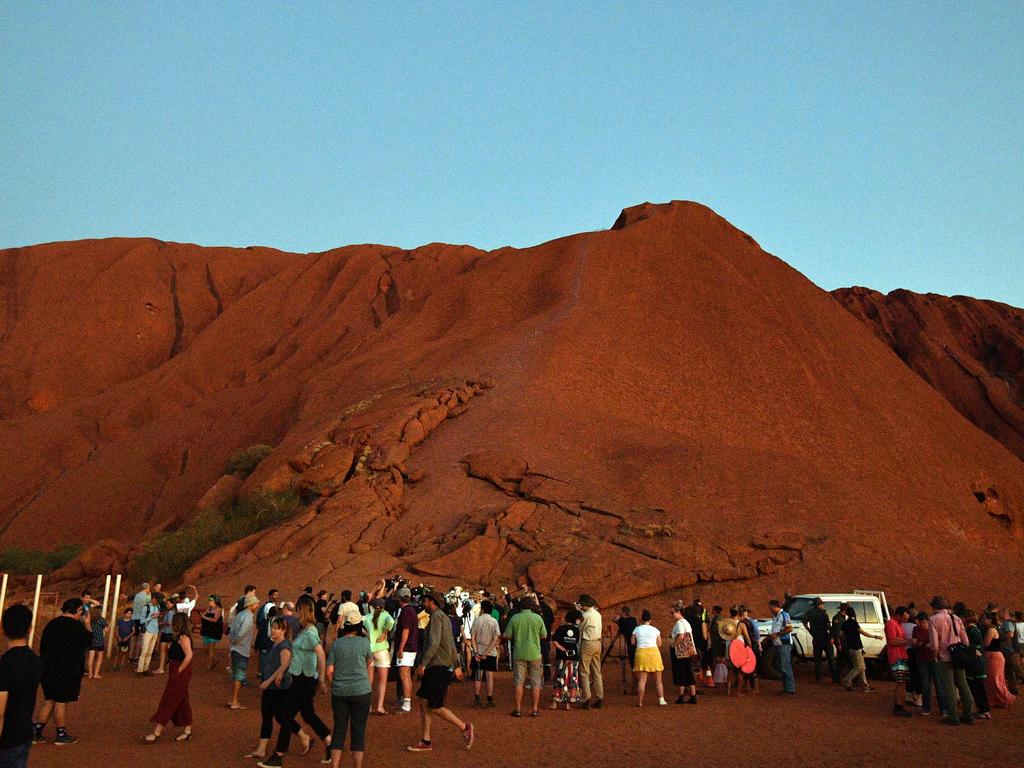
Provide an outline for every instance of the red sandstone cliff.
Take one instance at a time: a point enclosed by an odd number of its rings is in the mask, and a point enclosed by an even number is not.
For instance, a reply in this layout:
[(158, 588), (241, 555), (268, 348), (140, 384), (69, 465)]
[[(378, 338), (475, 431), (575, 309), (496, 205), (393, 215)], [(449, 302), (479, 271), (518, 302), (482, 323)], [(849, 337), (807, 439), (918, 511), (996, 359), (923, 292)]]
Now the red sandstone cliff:
[(1000, 442), (1020, 458), (1024, 460), (1024, 311), (1004, 304), (961, 296), (948, 297), (931, 294), (923, 295), (899, 289), (886, 295), (866, 288), (854, 287), (833, 291), (833, 295), (895, 352), (906, 364), (940, 392), (966, 418)]
[[(208, 556), (189, 575), (214, 585), (252, 578), (293, 586), (324, 579), (354, 583), (397, 569), (434, 580), (498, 584), (524, 578), (560, 597), (586, 588), (607, 603), (711, 585), (711, 589), (847, 588), (860, 585), (996, 596), (1023, 576), (1024, 462), (962, 416), (834, 299), (704, 206), (681, 202), (626, 209), (612, 230), (575, 235), (526, 249), (480, 250), (436, 244), (409, 251), (381, 246), (354, 246), (314, 255), (123, 240), (62, 243), (0, 252), (4, 312), (0, 351), (0, 436), (8, 448), (7, 471), (0, 480), (0, 542), (37, 545), (104, 538), (136, 540), (183, 521), (220, 477), (229, 455), (258, 441), (276, 448), (242, 489), (297, 483), (317, 499), (293, 520)], [(976, 568), (948, 568), (951, 555)]]

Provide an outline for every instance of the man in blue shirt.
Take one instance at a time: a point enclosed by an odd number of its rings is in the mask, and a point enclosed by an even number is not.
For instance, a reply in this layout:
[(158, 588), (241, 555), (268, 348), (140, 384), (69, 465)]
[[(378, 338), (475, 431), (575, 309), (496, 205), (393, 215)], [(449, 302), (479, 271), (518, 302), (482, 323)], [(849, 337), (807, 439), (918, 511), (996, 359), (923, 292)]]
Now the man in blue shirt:
[(783, 695), (795, 695), (795, 681), (792, 666), (792, 625), (788, 613), (782, 609), (781, 604), (776, 600), (770, 600), (769, 607), (773, 617), (770, 637), (777, 651), (783, 682)]
[(134, 614), (139, 620), (142, 635), (137, 672), (137, 676), (148, 676), (153, 673), (148, 670), (159, 636), (161, 609), (164, 596), (157, 592), (153, 592), (150, 596), (150, 602), (145, 605), (141, 613)]
[(146, 607), (150, 602), (150, 584), (147, 582), (142, 582), (140, 589), (135, 595), (132, 602), (133, 614), (133, 632), (130, 651), (130, 660), (137, 661), (140, 652), (142, 637), (144, 633), (141, 620), (144, 615)]

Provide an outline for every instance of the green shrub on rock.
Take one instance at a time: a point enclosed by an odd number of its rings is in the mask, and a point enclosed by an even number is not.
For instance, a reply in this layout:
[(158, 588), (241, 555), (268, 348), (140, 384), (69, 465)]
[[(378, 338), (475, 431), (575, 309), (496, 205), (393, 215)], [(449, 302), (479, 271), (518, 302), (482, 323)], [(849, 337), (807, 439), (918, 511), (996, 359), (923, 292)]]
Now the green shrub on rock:
[(228, 461), (224, 473), (234, 475), (243, 479), (249, 476), (256, 468), (273, 450), (271, 446), (264, 444), (256, 444), (236, 452)]
[(8, 547), (0, 550), (0, 572), (5, 572), (14, 575), (28, 575), (47, 574), (62, 567), (80, 554), (84, 550), (84, 545), (74, 544), (65, 544), (52, 551), (47, 551), (17, 547)]
[(160, 534), (146, 543), (143, 551), (132, 564), (132, 572), (137, 581), (159, 577), (167, 583), (179, 576), (202, 557), (217, 548), (287, 520), (298, 511), (301, 505), (298, 493), (291, 489), (277, 492), (261, 491), (240, 498), (231, 506), (200, 511), (189, 523), (178, 529)]

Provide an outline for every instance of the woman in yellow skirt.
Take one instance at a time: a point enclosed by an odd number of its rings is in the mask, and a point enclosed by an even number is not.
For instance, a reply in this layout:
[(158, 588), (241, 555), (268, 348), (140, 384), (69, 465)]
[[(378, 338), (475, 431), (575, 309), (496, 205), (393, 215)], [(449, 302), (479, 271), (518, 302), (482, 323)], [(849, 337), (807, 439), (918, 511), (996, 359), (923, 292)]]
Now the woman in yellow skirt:
[(653, 674), (659, 699), (659, 705), (666, 705), (663, 686), (662, 673), (664, 668), (661, 655), (662, 639), (660, 630), (651, 625), (651, 613), (645, 609), (641, 615), (641, 622), (634, 631), (630, 641), (636, 648), (634, 671), (637, 677), (637, 686), (638, 706), (642, 708), (648, 675)]

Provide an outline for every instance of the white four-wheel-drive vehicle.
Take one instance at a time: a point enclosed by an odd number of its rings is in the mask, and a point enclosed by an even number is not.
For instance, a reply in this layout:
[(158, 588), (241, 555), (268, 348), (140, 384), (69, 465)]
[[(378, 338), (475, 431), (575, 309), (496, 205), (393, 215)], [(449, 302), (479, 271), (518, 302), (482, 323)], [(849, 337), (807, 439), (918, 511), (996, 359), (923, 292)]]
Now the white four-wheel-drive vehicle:
[[(834, 617), (841, 603), (848, 603), (854, 610), (858, 621), (864, 631), (883, 639), (879, 640), (862, 636), (865, 657), (868, 664), (878, 661), (884, 662), (884, 626), (889, 617), (889, 610), (884, 591), (854, 590), (847, 593), (809, 593), (792, 597), (783, 606), (790, 617), (793, 628), (794, 658), (798, 660), (811, 660), (813, 656), (813, 646), (811, 636), (804, 623), (805, 614), (812, 608), (815, 598), (821, 598), (830, 620)], [(761, 670), (763, 675), (774, 677), (778, 675), (774, 649), (770, 641), (764, 642), (771, 632), (772, 618), (756, 620), (763, 647)]]

